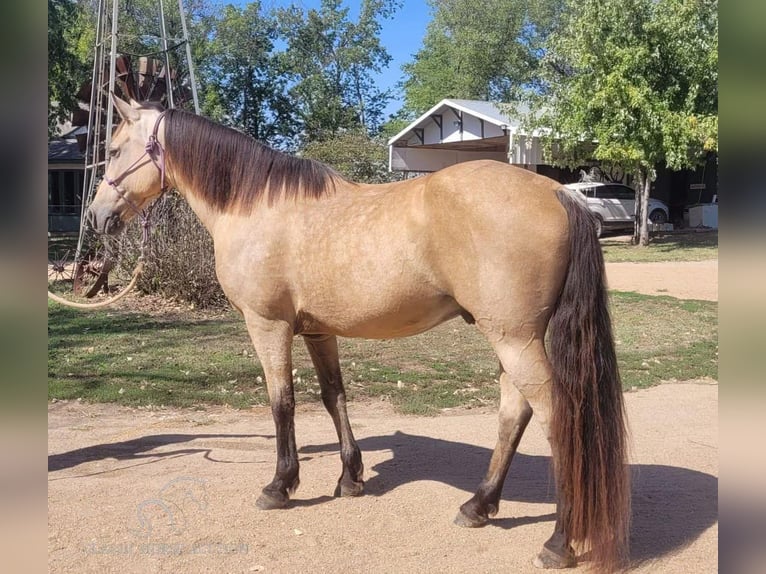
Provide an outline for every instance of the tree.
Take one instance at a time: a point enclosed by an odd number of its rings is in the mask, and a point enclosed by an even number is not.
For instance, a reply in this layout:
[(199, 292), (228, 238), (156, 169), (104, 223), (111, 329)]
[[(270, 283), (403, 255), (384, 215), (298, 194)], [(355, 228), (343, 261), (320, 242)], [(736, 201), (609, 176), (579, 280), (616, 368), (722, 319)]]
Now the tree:
[(48, 131), (49, 137), (54, 135), (58, 124), (69, 119), (71, 114), (77, 107), (77, 92), (88, 73), (88, 64), (78, 49), (81, 35), (85, 33), (85, 21), (76, 0), (48, 0)]
[(637, 181), (635, 243), (648, 245), (647, 208), (651, 182), (658, 167), (663, 164), (672, 169), (691, 168), (698, 164), (707, 152), (717, 151), (717, 57), (718, 39), (717, 0), (568, 0), (561, 27), (549, 38), (543, 69), (543, 89), (532, 99), (533, 125), (549, 129), (548, 146), (552, 162), (572, 167), (592, 159), (635, 173)]
[[(83, 84), (91, 79), (99, 4), (99, 0), (48, 0), (48, 111), (49, 137), (54, 132), (58, 123), (69, 119), (72, 112), (78, 107), (77, 94)], [(119, 23), (118, 53), (131, 55), (135, 66), (138, 56), (144, 54), (156, 56), (161, 49), (159, 12), (156, 0), (132, 0), (119, 3)], [(191, 27), (192, 44), (198, 45), (208, 39), (203, 36), (197, 40), (195, 26), (202, 16), (209, 12), (208, 0), (184, 0), (184, 8)], [(168, 35), (172, 38), (181, 37), (182, 31), (178, 3), (164, 2)], [(186, 81), (186, 72), (176, 49), (169, 54), (171, 66)], [(107, 9), (107, 34), (110, 30), (111, 12)], [(86, 98), (81, 104), (90, 103)]]
[(427, 28), (422, 47), (411, 62), (403, 67), (406, 78), (403, 83), (406, 109), (413, 115), (419, 115), (443, 98), (480, 99), (509, 102), (518, 100), (525, 91), (535, 89), (542, 44), (560, 13), (562, 0), (488, 0), (481, 3), (481, 10), (473, 0), (429, 0), (435, 14)]
[(243, 8), (228, 5), (217, 15), (207, 18), (206, 35), (209, 39), (200, 49), (198, 54), (203, 113), (216, 120), (232, 125), (258, 139), (279, 147), (284, 147), (288, 138), (294, 134), (295, 122), (292, 111), (293, 107), (286, 95), (286, 79), (281, 69), (274, 43), (277, 38), (277, 22), (273, 17), (262, 12), (260, 2), (251, 2)]
[(290, 81), (289, 92), (302, 125), (302, 137), (307, 142), (331, 137), (340, 130), (361, 128), (373, 133), (377, 130), (389, 95), (376, 87), (371, 75), (389, 64), (391, 58), (380, 42), (380, 19), (390, 17), (399, 5), (398, 0), (363, 0), (360, 6), (358, 20), (350, 21), (348, 8), (343, 8), (341, 0), (322, 0), (320, 9), (304, 11), (294, 6), (276, 11), (281, 33), (288, 45), (282, 59)]

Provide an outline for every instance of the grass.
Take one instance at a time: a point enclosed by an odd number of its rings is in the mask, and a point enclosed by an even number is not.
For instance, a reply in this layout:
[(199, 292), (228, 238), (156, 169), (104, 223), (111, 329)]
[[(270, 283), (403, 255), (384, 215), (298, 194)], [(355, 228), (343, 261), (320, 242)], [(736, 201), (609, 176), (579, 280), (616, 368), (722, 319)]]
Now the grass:
[(98, 402), (114, 402), (130, 405), (158, 405), (193, 406), (200, 404), (228, 404), (239, 408), (267, 400), (264, 389), (252, 385), (259, 370), (247, 356), (250, 347), (243, 326), (230, 314), (216, 318), (196, 316), (190, 312), (187, 319), (162, 319), (147, 314), (110, 311), (90, 313), (80, 312), (49, 303), (49, 354), (48, 358), (49, 398), (68, 399), (80, 398)]
[(77, 246), (78, 236), (71, 234), (60, 234), (48, 237), (48, 256), (49, 260), (55, 260), (63, 258), (66, 256), (70, 260), (74, 258), (74, 254)]
[(618, 361), (625, 389), (648, 387), (663, 381), (686, 380), (708, 377), (717, 380), (718, 354), (717, 303), (708, 301), (680, 300), (665, 296), (649, 296), (633, 293), (613, 292), (611, 298)]
[(718, 258), (718, 232), (713, 230), (702, 232), (692, 231), (684, 232), (657, 233), (652, 238), (650, 244), (646, 247), (635, 247), (623, 238), (618, 239), (608, 237), (602, 238), (601, 243), (606, 262), (650, 262), (673, 261), (698, 261)]
[[(49, 302), (49, 340), (48, 363), (49, 399), (112, 402), (127, 405), (160, 405), (203, 408), (207, 405), (225, 404), (239, 409), (268, 402), (261, 366), (255, 357), (242, 320), (233, 311), (215, 315), (192, 312), (156, 316), (143, 312), (108, 311), (83, 314)], [(404, 339), (376, 341), (345, 339), (340, 340), (341, 363), (350, 400), (355, 401), (375, 398), (389, 400), (401, 413), (434, 414), (445, 408), (496, 404), (499, 397), (496, 358), (478, 331), (457, 318), (419, 336)], [(615, 292), (611, 296), (617, 348), (624, 389), (641, 388), (667, 381), (710, 377), (717, 380), (717, 303)], [(300, 339), (294, 345), (295, 390), (297, 402), (318, 401), (320, 392), (308, 355)]]

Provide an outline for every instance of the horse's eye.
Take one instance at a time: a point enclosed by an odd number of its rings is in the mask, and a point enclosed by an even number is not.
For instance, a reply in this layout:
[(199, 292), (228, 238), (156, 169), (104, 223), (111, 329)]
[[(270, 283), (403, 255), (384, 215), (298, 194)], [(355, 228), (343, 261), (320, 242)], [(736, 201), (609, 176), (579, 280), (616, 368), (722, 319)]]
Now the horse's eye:
[(111, 158), (115, 158), (119, 156), (119, 149), (117, 148), (110, 148), (108, 152), (109, 157)]

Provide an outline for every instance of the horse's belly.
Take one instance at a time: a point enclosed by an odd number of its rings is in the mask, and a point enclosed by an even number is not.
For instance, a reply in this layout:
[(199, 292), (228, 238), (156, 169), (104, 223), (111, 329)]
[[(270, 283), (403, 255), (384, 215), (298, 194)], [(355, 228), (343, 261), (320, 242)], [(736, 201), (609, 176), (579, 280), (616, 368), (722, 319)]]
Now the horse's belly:
[(443, 322), (459, 315), (464, 311), (450, 296), (439, 296), (428, 300), (410, 301), (394, 306), (378, 307), (374, 305), (338, 308), (335, 313), (308, 309), (299, 313), (297, 330), (304, 334), (317, 333), (327, 333), (345, 337), (379, 339), (405, 337), (421, 333), (430, 329)]

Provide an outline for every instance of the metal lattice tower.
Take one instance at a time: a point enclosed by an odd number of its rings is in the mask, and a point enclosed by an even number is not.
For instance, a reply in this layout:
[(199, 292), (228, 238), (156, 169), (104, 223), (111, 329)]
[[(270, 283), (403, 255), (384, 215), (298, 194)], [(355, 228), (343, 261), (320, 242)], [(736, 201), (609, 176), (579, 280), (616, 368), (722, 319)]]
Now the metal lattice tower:
[[(185, 107), (199, 114), (199, 104), (183, 0), (178, 0), (177, 12), (170, 10), (163, 0), (156, 0), (156, 30), (143, 30), (131, 36), (120, 30), (120, 18), (130, 23), (131, 14), (121, 10), (120, 0), (98, 0), (92, 76), (90, 86), (90, 98), (87, 111), (88, 115), (80, 229), (75, 255), (76, 275), (81, 273), (81, 264), (96, 240), (89, 231), (85, 216), (105, 171), (106, 157), (115, 124), (113, 104), (110, 94), (114, 93), (122, 98), (161, 103), (166, 108)], [(168, 20), (172, 15), (175, 29), (168, 30)]]

